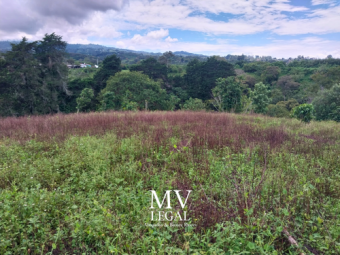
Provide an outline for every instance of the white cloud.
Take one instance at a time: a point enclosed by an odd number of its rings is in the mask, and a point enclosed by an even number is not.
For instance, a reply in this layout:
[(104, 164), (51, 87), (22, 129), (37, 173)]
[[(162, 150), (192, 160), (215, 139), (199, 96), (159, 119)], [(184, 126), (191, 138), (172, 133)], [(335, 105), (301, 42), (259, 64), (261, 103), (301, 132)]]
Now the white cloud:
[(163, 38), (169, 34), (169, 31), (167, 30), (161, 29), (156, 31), (152, 31), (148, 33), (147, 33), (146, 37), (149, 38), (155, 39), (159, 39)]
[(169, 35), (169, 31), (166, 29), (161, 29), (157, 30), (151, 31), (143, 35), (139, 34), (135, 34), (132, 38), (124, 39), (119, 40), (116, 44), (118, 47), (131, 49), (136, 50), (143, 50), (147, 49), (156, 51), (161, 49), (165, 49), (170, 50), (168, 49), (172, 47), (172, 43), (176, 42), (179, 40), (176, 38), (171, 38)]
[(338, 46), (340, 42), (338, 41), (325, 40), (318, 37), (305, 37), (307, 38), (292, 40), (275, 40), (261, 46), (242, 46), (227, 40), (219, 40), (216, 44), (204, 42), (183, 42), (179, 41), (168, 43), (158, 41), (154, 42), (150, 41), (142, 45), (137, 43), (131, 39), (125, 39), (123, 44), (126, 48), (138, 50), (148, 50), (154, 52), (164, 52), (169, 50), (174, 51), (186, 51), (194, 53), (202, 53), (208, 55), (217, 55), (224, 56), (229, 54), (242, 55), (240, 54), (251, 55), (257, 55), (270, 56), (280, 58), (285, 57), (283, 58), (295, 57), (300, 55), (323, 58), (330, 54), (334, 57), (340, 57), (340, 49)]
[[(287, 46), (282, 42), (272, 42), (263, 47), (237, 46), (232, 40), (238, 39), (237, 35), (249, 35), (264, 32), (270, 32), (280, 35), (315, 35), (329, 33), (340, 33), (340, 7), (338, 1), (326, 0), (312, 0), (312, 5), (329, 4), (319, 9), (308, 9), (307, 7), (291, 5), (292, 0), (216, 0), (210, 1), (202, 0), (61, 0), (52, 2), (44, 0), (13, 0), (7, 3), (0, 1), (0, 10), (9, 14), (0, 16), (0, 40), (20, 39), (23, 35), (33, 40), (41, 39), (45, 33), (50, 33), (54, 32), (70, 43), (95, 43), (123, 48), (158, 51), (175, 50), (182, 50), (217, 54), (240, 53), (253, 52), (253, 50), (272, 52), (277, 55), (281, 54), (280, 48), (291, 52), (290, 56), (294, 56), (296, 51), (293, 46), (293, 42), (306, 44), (306, 51), (315, 50), (316, 54), (325, 54), (320, 48), (315, 48), (317, 44), (332, 48), (332, 42), (303, 40), (293, 41), (287, 41)], [(169, 36), (169, 29), (178, 29), (184, 31), (195, 31), (210, 35), (210, 39), (215, 39), (216, 44), (202, 43), (185, 43)], [(219, 35), (230, 35), (229, 38), (218, 38)], [(304, 52), (304, 48), (296, 44), (296, 48)], [(142, 30), (150, 31), (145, 34), (138, 32)], [(36, 8), (32, 8), (39, 3), (43, 3)], [(290, 15), (294, 13), (299, 15)]]
[(173, 42), (177, 42), (179, 40), (176, 38), (172, 38), (169, 36), (164, 40), (167, 42), (171, 42), (169, 43)]
[(308, 18), (292, 20), (288, 20), (272, 31), (281, 35), (294, 35), (311, 33), (313, 34), (340, 33), (340, 6), (332, 8), (326, 9), (318, 9), (309, 14)]
[(329, 4), (333, 4), (337, 1), (333, 0), (312, 0), (312, 5), (316, 5)]

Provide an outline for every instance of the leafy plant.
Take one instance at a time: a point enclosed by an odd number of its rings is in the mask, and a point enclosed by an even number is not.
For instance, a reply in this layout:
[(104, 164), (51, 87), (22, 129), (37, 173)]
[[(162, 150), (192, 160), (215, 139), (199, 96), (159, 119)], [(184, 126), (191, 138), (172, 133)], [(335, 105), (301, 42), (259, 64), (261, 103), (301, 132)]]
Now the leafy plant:
[(79, 96), (76, 100), (77, 104), (77, 110), (78, 112), (81, 111), (88, 109), (94, 96), (94, 94), (93, 90), (89, 88), (84, 88), (86, 89), (83, 89)]
[(194, 98), (196, 99), (190, 98), (182, 105), (181, 104), (181, 109), (184, 110), (199, 111), (206, 110), (206, 104), (200, 99)]
[(267, 111), (267, 107), (270, 101), (269, 97), (268, 96), (268, 91), (266, 85), (265, 85), (261, 82), (256, 84), (255, 85), (254, 91), (252, 94), (252, 99), (254, 107), (254, 111), (257, 113), (264, 113)]
[(292, 116), (306, 123), (309, 123), (314, 117), (314, 108), (312, 104), (303, 104), (298, 106), (294, 108), (293, 108), (292, 112)]

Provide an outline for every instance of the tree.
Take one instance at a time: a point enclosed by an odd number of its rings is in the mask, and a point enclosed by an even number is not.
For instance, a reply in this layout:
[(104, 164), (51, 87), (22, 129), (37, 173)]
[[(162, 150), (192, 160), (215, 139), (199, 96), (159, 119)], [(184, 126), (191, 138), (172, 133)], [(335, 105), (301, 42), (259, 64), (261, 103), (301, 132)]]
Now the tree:
[(294, 108), (300, 104), (296, 101), (298, 100), (292, 99), (291, 99), (287, 101), (281, 101), (276, 104), (279, 105), (285, 108), (289, 111), (290, 111)]
[(332, 88), (328, 90), (326, 89), (322, 91), (319, 91), (319, 92), (312, 102), (313, 105), (315, 109), (315, 112), (316, 120), (333, 120), (339, 122), (340, 122), (340, 84), (335, 84)]
[(206, 104), (200, 99), (194, 98), (196, 99), (190, 98), (182, 105), (181, 104), (181, 109), (184, 110), (197, 111), (201, 111), (206, 110)]
[(280, 72), (280, 68), (276, 66), (268, 66), (262, 74), (262, 78), (263, 82), (270, 84), (278, 79)]
[(106, 88), (101, 92), (101, 98), (107, 92), (114, 92), (114, 101), (115, 109), (122, 109), (123, 103), (130, 102), (136, 102), (139, 109), (145, 109), (145, 101), (149, 102), (148, 103), (148, 109), (153, 110), (168, 110), (170, 107), (169, 97), (164, 89), (161, 89), (160, 83), (155, 81), (151, 79), (146, 75), (139, 72), (120, 72), (108, 79)]
[(163, 53), (163, 55), (159, 57), (158, 61), (163, 64), (165, 64), (168, 69), (170, 62), (171, 64), (171, 61), (174, 57), (175, 55), (170, 51), (166, 51), (168, 52)]
[(252, 97), (254, 108), (255, 113), (264, 113), (267, 111), (267, 107), (270, 101), (270, 100), (268, 96), (268, 90), (266, 86), (261, 82), (256, 84), (255, 83), (255, 88)]
[(312, 104), (301, 104), (293, 109), (292, 116), (295, 117), (300, 120), (306, 123), (308, 123), (313, 119), (314, 115), (314, 108)]
[(284, 97), (284, 100), (286, 100), (286, 98), (290, 97), (294, 91), (295, 91), (299, 88), (300, 84), (294, 81), (292, 77), (288, 75), (289, 76), (284, 76), (280, 77), (277, 83), (277, 85), (281, 90)]
[(79, 97), (76, 99), (77, 103), (77, 112), (82, 111), (88, 110), (90, 107), (91, 102), (94, 97), (94, 92), (93, 90), (89, 88), (84, 88), (86, 89), (83, 89)]
[(294, 99), (290, 99), (292, 100), (285, 101), (281, 101), (279, 102), (275, 105), (272, 104), (268, 105), (268, 109), (267, 114), (273, 117), (290, 117), (290, 113), (292, 109), (298, 106), (300, 104)]
[(48, 89), (49, 94), (48, 99), (50, 102), (50, 107), (55, 111), (59, 111), (59, 103), (57, 99), (58, 94), (61, 99), (63, 94), (70, 95), (67, 85), (68, 73), (68, 69), (65, 63), (66, 53), (66, 49), (67, 43), (64, 41), (62, 41), (62, 37), (53, 33), (51, 34), (45, 34), (45, 36), (42, 40), (38, 42), (35, 48), (36, 57), (41, 64), (42, 72), (41, 74), (43, 82), (43, 86)]
[(217, 86), (213, 89), (212, 88), (213, 100), (213, 104), (215, 108), (219, 111), (226, 111), (231, 112), (229, 111), (239, 112), (242, 110), (241, 103), (241, 97), (242, 93), (241, 86), (241, 82), (234, 77), (230, 77), (226, 78), (219, 78), (215, 81)]
[(283, 106), (278, 104), (274, 105), (273, 104), (269, 104), (268, 107), (267, 114), (272, 117), (287, 117), (287, 119), (290, 115), (289, 111)]
[(328, 89), (329, 89), (335, 84), (340, 83), (340, 66), (335, 66), (331, 67), (323, 65), (324, 66), (320, 66), (317, 71), (316, 70), (312, 76), (311, 74), (311, 77), (319, 86), (321, 90), (325, 88)]
[(60, 105), (60, 110), (63, 112), (67, 113), (76, 112), (77, 110), (77, 104), (76, 100), (80, 95), (80, 94), (84, 88), (92, 88), (94, 84), (93, 79), (91, 78), (86, 78), (82, 79), (78, 78), (77, 79), (73, 79), (73, 80), (68, 82), (68, 90), (73, 94), (69, 95), (66, 95), (63, 99), (64, 103)]
[(101, 110), (105, 111), (106, 110), (112, 110), (116, 108), (115, 103), (115, 96), (113, 92), (105, 92), (102, 97), (101, 106)]
[(221, 78), (226, 78), (231, 76), (235, 76), (235, 72), (233, 67), (230, 63), (223, 61), (219, 61), (214, 57), (210, 57), (204, 62), (200, 62), (196, 59), (188, 63), (186, 73), (184, 77), (185, 81), (185, 89), (190, 97), (194, 98), (198, 98), (203, 100), (207, 100), (211, 98), (211, 92), (215, 85), (216, 79)]
[(45, 99), (48, 92), (46, 88), (42, 87), (41, 70), (38, 60), (34, 56), (34, 50), (37, 44), (37, 42), (28, 43), (27, 39), (24, 37), (20, 43), (16, 44), (12, 44), (12, 50), (4, 53), (5, 61), (2, 61), (1, 70), (2, 75), (1, 88), (3, 95), (1, 106), (3, 115), (12, 115), (17, 116), (29, 114), (47, 113), (50, 111), (49, 104)]
[(110, 56), (105, 58), (102, 66), (93, 77), (94, 81), (94, 85), (93, 88), (95, 93), (99, 93), (100, 91), (106, 87), (106, 83), (109, 78), (110, 77), (115, 75), (116, 73), (121, 71), (121, 60), (116, 55), (112, 55)]
[(255, 77), (254, 77), (250, 75), (246, 75), (244, 82), (248, 87), (253, 89), (256, 83), (256, 81)]
[(158, 80), (166, 81), (167, 79), (167, 67), (163, 64), (159, 63), (155, 58), (150, 57), (145, 60), (143, 60), (140, 64), (131, 66), (130, 69), (130, 71), (141, 71), (145, 74), (149, 76), (151, 79)]

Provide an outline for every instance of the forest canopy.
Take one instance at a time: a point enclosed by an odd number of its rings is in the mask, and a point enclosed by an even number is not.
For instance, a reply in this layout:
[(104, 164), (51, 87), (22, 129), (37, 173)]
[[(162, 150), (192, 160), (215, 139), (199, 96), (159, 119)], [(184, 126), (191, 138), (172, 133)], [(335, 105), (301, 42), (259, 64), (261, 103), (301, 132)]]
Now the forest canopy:
[(46, 114), (62, 112), (67, 113), (83, 111), (124, 110), (195, 110), (199, 109), (215, 111), (250, 112), (265, 114), (275, 117), (291, 117), (293, 108), (303, 104), (313, 104), (312, 116), (317, 120), (331, 120), (340, 121), (340, 103), (338, 95), (340, 79), (340, 60), (331, 58), (323, 59), (305, 59), (300, 57), (286, 61), (264, 58), (251, 61), (244, 56), (213, 56), (205, 58), (195, 54), (183, 56), (177, 55), (169, 51), (160, 55), (134, 56), (135, 61), (123, 63), (120, 54), (108, 54), (99, 62), (99, 69), (93, 59), (98, 57), (98, 51), (88, 51), (81, 60), (72, 53), (67, 52), (67, 44), (61, 37), (54, 33), (46, 34), (42, 40), (32, 42), (24, 38), (19, 42), (11, 45), (11, 50), (1, 54), (0, 63), (0, 116), (16, 116)]

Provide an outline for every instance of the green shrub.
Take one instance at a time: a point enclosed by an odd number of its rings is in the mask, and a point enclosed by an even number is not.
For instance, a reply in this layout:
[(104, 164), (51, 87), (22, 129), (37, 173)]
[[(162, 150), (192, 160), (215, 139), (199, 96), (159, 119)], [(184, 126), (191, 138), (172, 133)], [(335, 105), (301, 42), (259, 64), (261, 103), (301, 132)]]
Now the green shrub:
[(302, 104), (302, 105), (295, 107), (292, 111), (292, 116), (295, 117), (300, 120), (306, 123), (308, 123), (313, 119), (314, 115), (314, 108), (312, 104)]
[(189, 98), (189, 99), (185, 101), (185, 102), (181, 107), (182, 110), (186, 110), (197, 111), (206, 110), (206, 105), (201, 99), (195, 98)]
[(289, 117), (290, 115), (289, 111), (284, 107), (281, 105), (275, 104), (277, 105), (270, 104), (269, 106), (268, 104), (268, 109), (267, 114), (272, 117)]
[(339, 122), (340, 122), (340, 84), (338, 84), (333, 86), (330, 90), (324, 90), (319, 92), (317, 96), (313, 101), (312, 103), (315, 109), (315, 115), (317, 120), (333, 120)]

